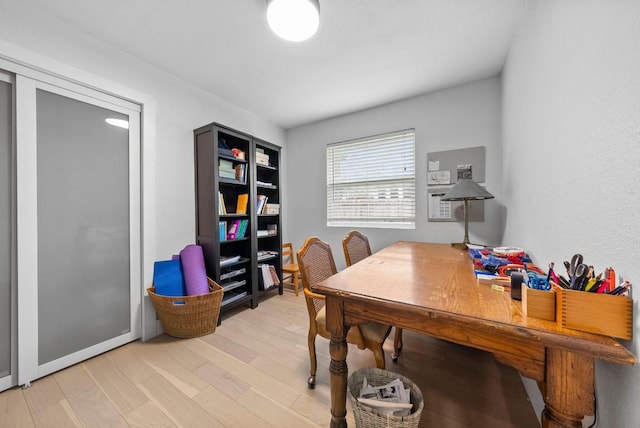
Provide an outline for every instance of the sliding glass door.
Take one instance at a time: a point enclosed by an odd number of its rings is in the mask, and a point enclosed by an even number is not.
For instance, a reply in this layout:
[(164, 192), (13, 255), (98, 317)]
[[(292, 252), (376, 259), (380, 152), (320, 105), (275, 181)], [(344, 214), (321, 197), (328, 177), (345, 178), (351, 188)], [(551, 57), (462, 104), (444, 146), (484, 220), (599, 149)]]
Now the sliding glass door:
[(16, 361), (15, 356), (15, 291), (12, 276), (14, 270), (13, 243), (14, 236), (13, 232), (14, 204), (13, 152), (13, 88), (11, 76), (0, 71), (0, 391), (16, 385), (15, 366)]
[(19, 76), (16, 80), (18, 107), (17, 111), (18, 237), (18, 324), (19, 346), (18, 383), (23, 384), (138, 338), (141, 333), (140, 240), (140, 156), (139, 107), (131, 103), (64, 82), (47, 83)]

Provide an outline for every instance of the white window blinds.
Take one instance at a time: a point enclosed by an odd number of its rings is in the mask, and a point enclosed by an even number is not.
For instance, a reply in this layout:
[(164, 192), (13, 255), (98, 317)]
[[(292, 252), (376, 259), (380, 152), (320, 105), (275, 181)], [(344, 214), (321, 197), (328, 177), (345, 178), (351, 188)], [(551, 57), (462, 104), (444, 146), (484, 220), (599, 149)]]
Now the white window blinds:
[(407, 130), (327, 145), (327, 226), (406, 228), (415, 228), (415, 130)]

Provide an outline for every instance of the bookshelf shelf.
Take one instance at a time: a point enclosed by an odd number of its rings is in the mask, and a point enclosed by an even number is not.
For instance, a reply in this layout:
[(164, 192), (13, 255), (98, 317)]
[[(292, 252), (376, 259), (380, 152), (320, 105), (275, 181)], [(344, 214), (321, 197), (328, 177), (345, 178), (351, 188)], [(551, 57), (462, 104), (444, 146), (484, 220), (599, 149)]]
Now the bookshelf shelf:
[(225, 244), (237, 242), (242, 241), (247, 241), (251, 238), (247, 237), (243, 237), (245, 238), (228, 239), (222, 240), (220, 242), (221, 244)]
[[(225, 289), (220, 314), (239, 305), (247, 305), (253, 308), (258, 306), (260, 293), (278, 290), (280, 295), (284, 290), (281, 283), (275, 287), (265, 283), (262, 265), (268, 263), (278, 280), (282, 278), (280, 250), (281, 238), (279, 233), (258, 237), (258, 230), (280, 230), (279, 202), (280, 198), (280, 147), (217, 123), (212, 123), (194, 130), (196, 206), (196, 241), (203, 249), (207, 274)], [(277, 253), (266, 259), (258, 259), (258, 251), (271, 251)], [(267, 214), (266, 208), (278, 206), (278, 213)], [(221, 259), (238, 257), (230, 262), (221, 264)]]
[(260, 188), (266, 189), (277, 190), (277, 186), (271, 185), (258, 184), (257, 187)]
[(275, 171), (279, 168), (276, 167), (271, 165), (268, 165), (256, 164), (257, 168), (260, 169), (266, 169), (270, 170)]

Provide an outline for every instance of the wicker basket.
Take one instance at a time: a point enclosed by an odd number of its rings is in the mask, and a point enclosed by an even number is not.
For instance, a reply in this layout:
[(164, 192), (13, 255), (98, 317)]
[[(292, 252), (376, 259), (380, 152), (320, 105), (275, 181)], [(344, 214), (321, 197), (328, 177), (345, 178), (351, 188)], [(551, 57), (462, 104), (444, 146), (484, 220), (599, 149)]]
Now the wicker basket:
[[(356, 427), (363, 428), (418, 428), (421, 415), (424, 405), (424, 400), (421, 390), (409, 379), (399, 374), (376, 368), (363, 368), (357, 370), (349, 376), (347, 384), (348, 394), (353, 410)], [(366, 406), (361, 404), (357, 399), (365, 376), (369, 385), (376, 386), (382, 386), (396, 379), (400, 379), (406, 387), (410, 389), (410, 400), (413, 405), (410, 415), (406, 416), (397, 416), (379, 413)]]
[(206, 294), (193, 296), (163, 296), (155, 293), (155, 287), (148, 288), (148, 293), (164, 329), (168, 335), (179, 338), (191, 338), (213, 333), (217, 325), (223, 293), (222, 287), (213, 280), (208, 278), (210, 292)]

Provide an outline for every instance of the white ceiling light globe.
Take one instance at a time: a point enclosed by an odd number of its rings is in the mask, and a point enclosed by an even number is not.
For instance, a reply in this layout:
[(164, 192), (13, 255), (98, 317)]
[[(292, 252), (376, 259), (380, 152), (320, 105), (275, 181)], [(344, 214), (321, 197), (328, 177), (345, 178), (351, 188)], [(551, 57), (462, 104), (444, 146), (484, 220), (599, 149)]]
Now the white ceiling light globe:
[(280, 37), (286, 40), (297, 42), (305, 40), (314, 35), (318, 28), (319, 24), (319, 5), (317, 0), (272, 0), (268, 2), (267, 11), (267, 20), (272, 30)]

